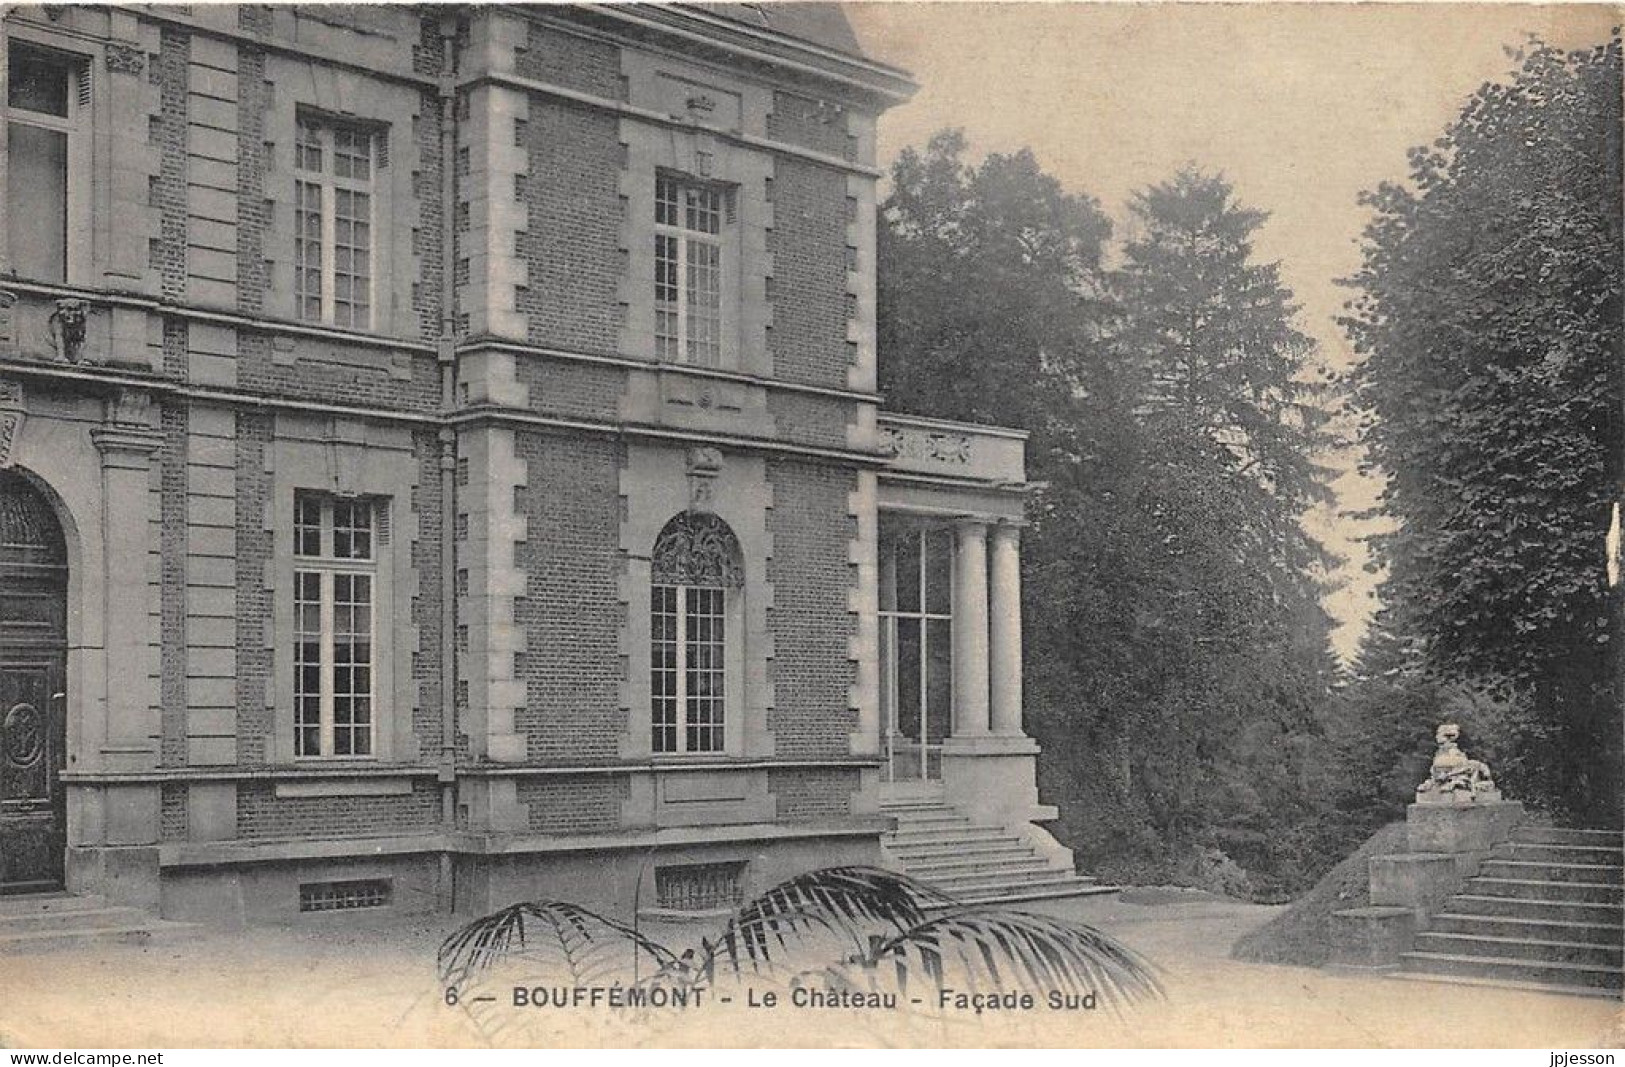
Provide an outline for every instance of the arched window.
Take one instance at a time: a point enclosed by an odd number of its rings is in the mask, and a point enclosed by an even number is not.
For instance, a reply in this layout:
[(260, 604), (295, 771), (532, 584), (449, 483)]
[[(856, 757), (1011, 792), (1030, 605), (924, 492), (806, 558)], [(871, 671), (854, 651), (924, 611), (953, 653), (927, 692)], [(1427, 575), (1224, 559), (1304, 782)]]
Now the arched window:
[(655, 542), (651, 560), (651, 748), (654, 753), (724, 752), (725, 748), (729, 599), (743, 584), (743, 561), (737, 539), (725, 522), (710, 513), (683, 512), (667, 523)]

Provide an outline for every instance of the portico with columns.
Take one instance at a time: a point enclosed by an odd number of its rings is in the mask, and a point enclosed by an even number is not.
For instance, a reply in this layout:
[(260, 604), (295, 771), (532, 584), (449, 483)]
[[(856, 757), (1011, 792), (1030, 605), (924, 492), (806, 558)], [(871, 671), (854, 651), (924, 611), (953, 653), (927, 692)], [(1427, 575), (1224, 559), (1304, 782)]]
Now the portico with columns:
[(879, 475), (879, 612), (882, 796), (896, 800), (935, 799), (979, 822), (1020, 828), (1055, 818), (1057, 810), (1039, 801), (1035, 777), (1039, 745), (1024, 731), (1023, 713), (1020, 549), (1028, 487), (1024, 467), (1025, 432), (882, 413), (879, 431), (891, 465)]

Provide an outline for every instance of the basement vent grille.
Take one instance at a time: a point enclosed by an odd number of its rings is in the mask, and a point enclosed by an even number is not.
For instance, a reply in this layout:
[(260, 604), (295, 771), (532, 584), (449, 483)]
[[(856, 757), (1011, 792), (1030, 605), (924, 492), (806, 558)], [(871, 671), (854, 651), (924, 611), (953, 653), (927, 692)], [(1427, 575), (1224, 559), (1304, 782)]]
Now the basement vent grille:
[(391, 882), (386, 879), (323, 882), (301, 884), (299, 888), (299, 912), (321, 912), (386, 907), (391, 901)]
[(705, 911), (734, 907), (742, 901), (742, 887), (745, 865), (743, 861), (657, 867), (655, 874), (657, 902), (660, 908), (680, 911)]

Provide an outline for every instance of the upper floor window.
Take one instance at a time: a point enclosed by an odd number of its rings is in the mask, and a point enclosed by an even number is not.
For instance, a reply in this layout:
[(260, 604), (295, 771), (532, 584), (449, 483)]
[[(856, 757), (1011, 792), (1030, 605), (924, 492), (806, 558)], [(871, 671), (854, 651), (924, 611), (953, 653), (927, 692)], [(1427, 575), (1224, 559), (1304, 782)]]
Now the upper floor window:
[(726, 750), (730, 649), (730, 618), (738, 592), (743, 586), (743, 563), (737, 539), (724, 521), (708, 513), (684, 512), (668, 522), (658, 537), (651, 558), (651, 750), (656, 753), (720, 753)]
[(379, 136), (374, 127), (303, 114), (298, 117), (295, 150), (295, 212), (294, 285), (297, 314), (300, 319), (359, 329), (371, 329), (374, 303), (374, 182), (380, 161)]
[(34, 280), (63, 283), (71, 278), (79, 244), (89, 227), (82, 213), (88, 209), (88, 139), (85, 135), (90, 99), (87, 59), (13, 39), (8, 46), (6, 133), (6, 246), (11, 268), (17, 275)]
[(378, 503), (368, 498), (342, 498), (302, 491), (295, 494), (294, 527), (294, 749), (297, 757), (366, 757), (374, 754), (376, 653), (374, 608), (376, 604)]
[(728, 191), (718, 185), (684, 180), (662, 173), (656, 179), (655, 222), (655, 322), (656, 354), (658, 358), (715, 367), (722, 362), (724, 317), (724, 233), (728, 220)]

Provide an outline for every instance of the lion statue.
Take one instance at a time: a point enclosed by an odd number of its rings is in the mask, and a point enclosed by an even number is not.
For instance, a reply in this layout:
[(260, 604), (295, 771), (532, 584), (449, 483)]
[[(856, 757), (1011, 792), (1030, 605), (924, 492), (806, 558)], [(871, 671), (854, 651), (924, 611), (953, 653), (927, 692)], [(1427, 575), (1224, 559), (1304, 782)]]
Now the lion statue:
[(1416, 787), (1417, 802), (1466, 802), (1498, 799), (1499, 795), (1487, 765), (1480, 761), (1471, 759), (1459, 748), (1460, 727), (1456, 724), (1449, 723), (1438, 726), (1435, 737), (1438, 747), (1431, 765), (1429, 778)]

